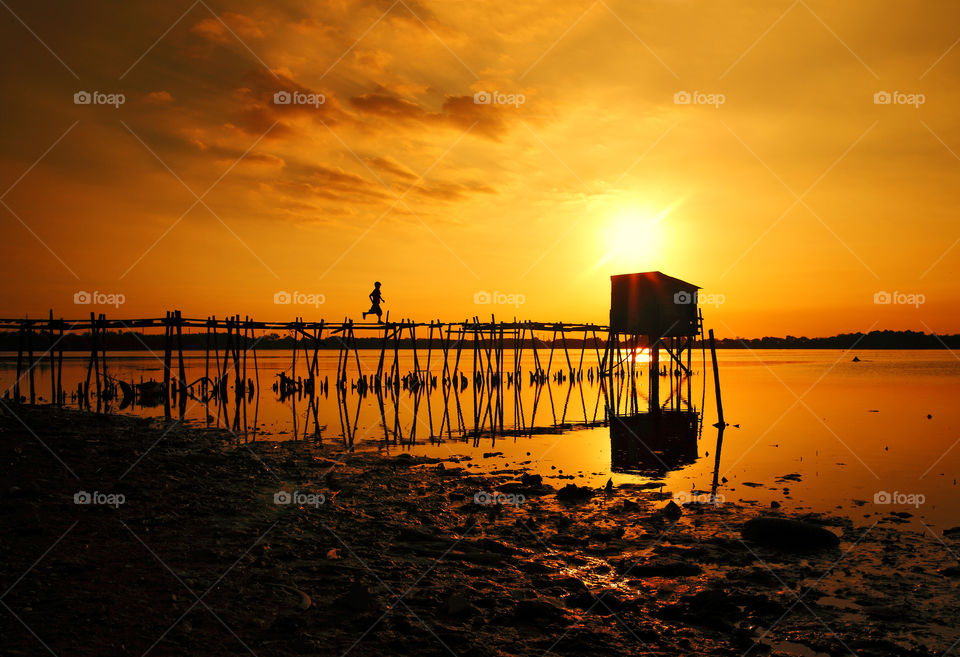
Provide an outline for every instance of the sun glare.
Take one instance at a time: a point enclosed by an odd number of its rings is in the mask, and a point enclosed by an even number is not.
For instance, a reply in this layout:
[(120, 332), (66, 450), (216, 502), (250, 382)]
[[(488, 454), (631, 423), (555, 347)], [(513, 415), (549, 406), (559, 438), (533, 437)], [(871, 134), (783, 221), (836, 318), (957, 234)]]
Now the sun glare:
[(591, 273), (602, 270), (608, 273), (622, 273), (626, 271), (640, 271), (656, 269), (665, 261), (670, 247), (668, 235), (669, 228), (666, 220), (679, 203), (675, 203), (660, 209), (656, 209), (637, 204), (624, 204), (611, 213), (606, 225), (606, 230), (600, 232), (600, 247), (602, 254), (591, 269)]

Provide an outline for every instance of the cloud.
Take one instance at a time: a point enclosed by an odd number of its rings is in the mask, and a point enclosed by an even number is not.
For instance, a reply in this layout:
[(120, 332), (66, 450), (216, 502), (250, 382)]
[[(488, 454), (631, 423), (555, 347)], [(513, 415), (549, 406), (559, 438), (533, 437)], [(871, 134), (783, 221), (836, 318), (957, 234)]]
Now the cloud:
[(173, 97), (168, 91), (155, 91), (147, 93), (144, 97), (144, 101), (151, 104), (155, 104), (159, 105), (166, 104), (173, 102)]
[(504, 116), (505, 109), (498, 106), (474, 103), (474, 96), (446, 96), (439, 112), (431, 112), (414, 102), (383, 91), (378, 91), (349, 98), (349, 104), (362, 115), (402, 123), (418, 123), (434, 126), (440, 125), (465, 130), (471, 127), (478, 134), (493, 140), (499, 140), (508, 129)]
[[(248, 73), (244, 78), (247, 85), (236, 89), (235, 96), (238, 102), (235, 125), (253, 135), (262, 135), (272, 124), (279, 123), (270, 134), (271, 139), (287, 137), (298, 132), (295, 128), (300, 123), (321, 122), (329, 127), (352, 121), (351, 116), (342, 109), (334, 95), (297, 82), (287, 74), (280, 72), (273, 73), (260, 69)], [(289, 94), (295, 101), (286, 104), (277, 102), (277, 93)]]
[(494, 189), (488, 185), (479, 183), (438, 182), (427, 185), (419, 186), (415, 191), (418, 195), (436, 200), (445, 201), (460, 201), (465, 200), (469, 197), (478, 193), (488, 194), (492, 194), (496, 193)]
[(220, 18), (211, 17), (200, 20), (190, 28), (191, 32), (213, 43), (222, 44), (236, 38), (234, 34), (242, 39), (261, 39), (264, 35), (258, 23), (253, 19), (245, 15), (226, 11)]
[(365, 158), (366, 163), (373, 168), (386, 173), (400, 179), (411, 182), (418, 180), (420, 177), (411, 170), (388, 156), (382, 157), (371, 157)]

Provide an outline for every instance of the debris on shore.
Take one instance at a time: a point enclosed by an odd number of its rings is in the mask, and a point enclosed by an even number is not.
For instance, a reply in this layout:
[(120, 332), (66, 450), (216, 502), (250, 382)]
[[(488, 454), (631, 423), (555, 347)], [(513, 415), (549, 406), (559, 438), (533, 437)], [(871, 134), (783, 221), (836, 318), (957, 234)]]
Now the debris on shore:
[(8, 608), (0, 622), (6, 654), (71, 654), (176, 654), (290, 656), (302, 654), (516, 656), (605, 654), (636, 655), (824, 654), (925, 655), (944, 652), (959, 637), (956, 561), (939, 541), (956, 547), (960, 532), (956, 527), (938, 537), (889, 525), (857, 526), (848, 517), (792, 514), (757, 503), (679, 504), (644, 486), (552, 487), (530, 473), (492, 475), (458, 466), (457, 460), (412, 457), (392, 446), (388, 453), (356, 453), (308, 442), (243, 442), (229, 432), (174, 422), (22, 406), (0, 418), (0, 455), (6, 476), (0, 491), (3, 526), (0, 554)]

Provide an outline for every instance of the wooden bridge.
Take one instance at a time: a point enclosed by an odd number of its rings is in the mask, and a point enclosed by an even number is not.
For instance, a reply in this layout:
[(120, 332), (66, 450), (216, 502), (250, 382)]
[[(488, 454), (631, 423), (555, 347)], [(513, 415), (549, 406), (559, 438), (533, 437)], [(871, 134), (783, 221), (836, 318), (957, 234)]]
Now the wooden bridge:
[[(133, 336), (145, 351), (149, 335), (162, 336), (164, 375), (162, 395), (184, 397), (193, 386), (225, 392), (230, 377), (238, 394), (253, 384), (247, 374), (258, 373), (258, 353), (266, 336), (279, 332), (293, 336), (290, 376), (282, 376), (279, 387), (294, 386), (311, 390), (330, 381), (318, 382), (318, 355), (321, 349), (337, 349), (338, 363), (334, 386), (377, 390), (458, 385), (496, 386), (520, 381), (522, 358), (532, 356), (531, 382), (575, 380), (585, 376), (603, 378), (636, 376), (638, 362), (634, 355), (647, 346), (638, 335), (624, 336), (601, 324), (581, 323), (482, 320), (478, 317), (456, 322), (400, 320), (381, 323), (343, 321), (261, 321), (238, 315), (227, 317), (188, 318), (173, 310), (161, 318), (113, 318), (93, 313), (86, 319), (54, 318), (52, 310), (47, 318), (0, 318), (0, 336), (16, 337), (16, 379), (12, 389), (14, 400), (36, 402), (35, 368), (47, 363), (51, 372), (51, 401), (63, 405), (62, 370), (66, 335), (83, 336), (89, 355), (86, 381), (80, 383), (75, 396), (88, 402), (116, 394), (117, 381), (108, 374), (108, 336)], [(184, 335), (191, 332), (202, 340), (206, 375), (189, 385), (185, 378)], [(690, 373), (689, 348), (686, 363), (681, 362), (675, 338), (664, 337), (660, 346), (673, 356), (680, 377)], [(363, 370), (359, 350), (375, 349), (378, 353), (376, 369)], [(401, 370), (400, 351), (412, 359), (412, 370)], [(596, 364), (584, 368), (585, 357)]]
[[(334, 321), (260, 321), (248, 316), (187, 318), (179, 311), (167, 311), (164, 317), (118, 319), (91, 312), (86, 319), (55, 319), (52, 309), (46, 318), (0, 318), (0, 339), (10, 344), (16, 334), (17, 369), (12, 398), (18, 403), (28, 398), (21, 390), (22, 383), (28, 388), (30, 404), (36, 402), (35, 368), (44, 362), (49, 364), (52, 403), (63, 404), (62, 369), (65, 336), (81, 335), (89, 356), (86, 378), (71, 395), (88, 408), (95, 388), (97, 405), (134, 386), (109, 376), (107, 352), (119, 337), (134, 338), (144, 350), (162, 334), (164, 382), (152, 382), (151, 394), (163, 397), (168, 414), (171, 397), (184, 400), (198, 387), (203, 395), (215, 393), (225, 401), (231, 372), (237, 397), (255, 385), (248, 375), (248, 357), (259, 385), (257, 352), (265, 338), (279, 331), (292, 335), (290, 374), (282, 373), (275, 387), (282, 396), (292, 390), (312, 392), (330, 386), (329, 375), (319, 382), (318, 355), (321, 349), (337, 349), (338, 363), (333, 382), (337, 390), (388, 391), (474, 386), (492, 388), (521, 383), (523, 358), (532, 356), (533, 368), (527, 373), (531, 384), (596, 377), (605, 392), (617, 393), (614, 408), (619, 411), (623, 393), (627, 413), (639, 413), (637, 376), (645, 369), (649, 379), (647, 399), (650, 413), (660, 414), (660, 377), (671, 375), (670, 404), (678, 410), (682, 403), (681, 382), (685, 377), (690, 407), (691, 356), (698, 336), (703, 347), (703, 322), (696, 301), (698, 287), (658, 272), (612, 276), (611, 324), (522, 321), (472, 318), (454, 322), (404, 320), (379, 322)], [(186, 333), (205, 354), (204, 375), (190, 384), (186, 378), (184, 357)], [(360, 349), (378, 351), (377, 368), (361, 366)], [(412, 356), (412, 368), (401, 366), (400, 349)], [(669, 354), (669, 367), (659, 366), (660, 351)], [(649, 355), (649, 364), (637, 357), (643, 350)], [(615, 379), (628, 385), (610, 386)]]

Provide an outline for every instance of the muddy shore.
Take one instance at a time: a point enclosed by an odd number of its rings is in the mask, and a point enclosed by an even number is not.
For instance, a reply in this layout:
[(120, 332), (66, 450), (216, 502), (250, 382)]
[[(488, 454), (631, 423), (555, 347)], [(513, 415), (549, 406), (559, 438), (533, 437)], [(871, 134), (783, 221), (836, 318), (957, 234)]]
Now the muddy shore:
[[(958, 639), (960, 531), (936, 535), (901, 522), (894, 513), (868, 526), (855, 526), (848, 517), (792, 516), (755, 504), (672, 504), (666, 493), (638, 486), (558, 490), (516, 469), (488, 475), (475, 464), (389, 453), (348, 453), (336, 445), (295, 442), (243, 443), (227, 432), (160, 420), (25, 407), (0, 410), (0, 453), (4, 476), (0, 486), (3, 654), (16, 655), (460, 655), (917, 655), (946, 654)], [(800, 551), (742, 530), (756, 517), (780, 517), (829, 531), (839, 539)]]

